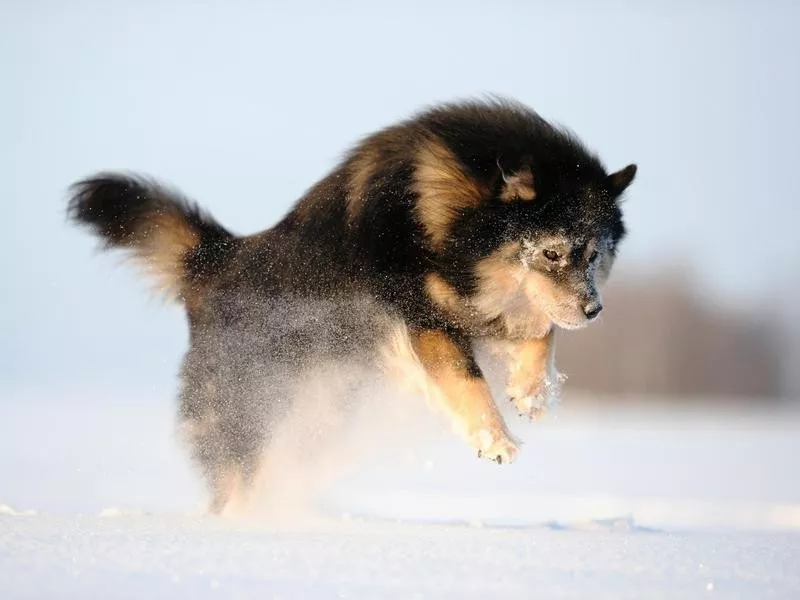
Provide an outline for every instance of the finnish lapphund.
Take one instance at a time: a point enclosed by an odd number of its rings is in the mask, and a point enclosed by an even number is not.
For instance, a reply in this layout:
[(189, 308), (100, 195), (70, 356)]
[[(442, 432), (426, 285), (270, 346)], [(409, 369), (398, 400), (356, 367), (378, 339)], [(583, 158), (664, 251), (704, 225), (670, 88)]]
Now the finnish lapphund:
[(599, 287), (607, 279), (625, 231), (619, 199), (637, 174), (633, 164), (612, 173), (572, 133), (549, 123), (531, 109), (512, 100), (494, 99), (438, 105), (362, 139), (334, 169), (306, 192), (276, 226), (250, 236), (236, 236), (179, 193), (144, 176), (122, 173), (100, 173), (72, 185), (67, 215), (99, 236), (106, 247), (123, 249), (150, 274), (158, 288), (186, 306), (191, 342), (182, 367), (179, 418), (212, 494), (211, 510), (218, 513), (253, 484), (261, 455), (294, 390), (313, 371), (335, 370), (343, 361), (375, 366), (419, 383), (419, 391), (435, 402), (478, 455), (500, 463), (512, 463), (518, 452), (475, 357), (473, 343), (483, 339), (502, 348), (508, 360), (507, 393), (521, 414), (534, 418), (544, 411), (561, 382), (554, 365), (555, 331), (583, 328), (603, 310)]

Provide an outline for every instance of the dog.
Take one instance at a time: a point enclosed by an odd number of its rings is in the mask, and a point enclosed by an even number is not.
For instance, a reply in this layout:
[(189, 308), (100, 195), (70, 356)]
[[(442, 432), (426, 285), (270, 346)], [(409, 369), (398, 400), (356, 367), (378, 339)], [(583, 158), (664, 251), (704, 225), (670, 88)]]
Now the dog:
[(67, 210), (71, 220), (93, 231), (108, 248), (121, 248), (151, 275), (155, 287), (186, 306), (191, 342), (182, 367), (179, 417), (212, 494), (210, 512), (221, 513), (234, 496), (252, 487), (261, 454), (278, 418), (286, 411), (289, 390), (312, 369), (346, 360), (391, 371), (434, 401), (477, 455), (505, 465), (519, 454), (475, 357), (474, 343), (485, 339), (498, 345), (508, 357), (508, 394), (520, 413), (534, 419), (544, 411), (561, 384), (554, 363), (556, 331), (583, 328), (603, 310), (599, 288), (608, 277), (626, 231), (620, 201), (638, 171), (634, 163), (612, 173), (567, 129), (551, 124), (528, 106), (509, 99), (493, 98), (436, 105), (362, 139), (330, 173), (308, 190), (274, 227), (250, 236), (235, 236), (178, 191), (138, 174), (102, 172), (72, 185)]

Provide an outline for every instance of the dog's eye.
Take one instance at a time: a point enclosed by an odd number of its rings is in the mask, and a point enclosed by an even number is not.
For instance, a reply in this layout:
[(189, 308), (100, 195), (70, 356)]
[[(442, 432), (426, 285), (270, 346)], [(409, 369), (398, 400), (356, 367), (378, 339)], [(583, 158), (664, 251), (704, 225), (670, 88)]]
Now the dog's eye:
[(546, 249), (544, 251), (543, 249), (543, 254), (548, 260), (552, 261), (556, 261), (560, 259), (560, 254), (554, 250)]
[(593, 250), (588, 259), (589, 263), (593, 263), (598, 258), (599, 254), (597, 251), (598, 250)]

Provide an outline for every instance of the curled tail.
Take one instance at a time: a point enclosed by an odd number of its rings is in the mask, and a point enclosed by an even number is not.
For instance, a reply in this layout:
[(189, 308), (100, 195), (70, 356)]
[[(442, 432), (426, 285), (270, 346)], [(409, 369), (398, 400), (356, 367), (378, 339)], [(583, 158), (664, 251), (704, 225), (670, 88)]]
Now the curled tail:
[(174, 297), (185, 300), (190, 291), (220, 272), (226, 267), (236, 248), (236, 238), (194, 203), (180, 194), (144, 177), (112, 173), (101, 173), (76, 183), (70, 189), (68, 216), (72, 221), (87, 227), (103, 240), (104, 248), (124, 248), (154, 278), (157, 288)]

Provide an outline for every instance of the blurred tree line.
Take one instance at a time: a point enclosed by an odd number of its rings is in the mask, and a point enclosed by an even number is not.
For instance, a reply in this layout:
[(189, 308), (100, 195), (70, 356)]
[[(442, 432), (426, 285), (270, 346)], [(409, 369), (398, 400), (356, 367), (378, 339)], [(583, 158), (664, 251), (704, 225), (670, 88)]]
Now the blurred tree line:
[(568, 375), (572, 388), (601, 394), (739, 397), (760, 400), (787, 398), (800, 399), (800, 379), (798, 375), (800, 347), (797, 331), (782, 325), (780, 312), (775, 306), (753, 307), (749, 310), (735, 309), (697, 295), (689, 280), (677, 270), (666, 274), (660, 269), (658, 275), (626, 274), (610, 281), (603, 295), (606, 309), (598, 322), (581, 331), (564, 333), (558, 338), (557, 366)]

